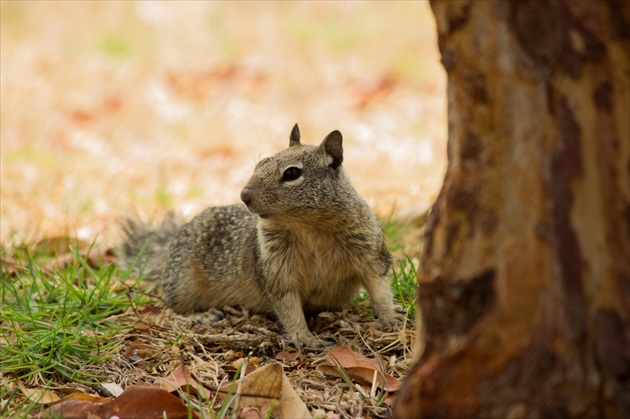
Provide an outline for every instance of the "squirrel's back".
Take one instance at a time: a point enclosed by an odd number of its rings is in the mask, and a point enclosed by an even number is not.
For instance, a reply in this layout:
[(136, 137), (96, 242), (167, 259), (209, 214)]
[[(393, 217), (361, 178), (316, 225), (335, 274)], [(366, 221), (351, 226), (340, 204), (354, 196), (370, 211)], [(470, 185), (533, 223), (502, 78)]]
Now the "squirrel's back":
[[(255, 278), (257, 274), (256, 229), (256, 216), (252, 214), (242, 205), (209, 207), (187, 223), (179, 224), (171, 216), (156, 229), (145, 224), (129, 221), (125, 232), (127, 236), (120, 253), (126, 267), (138, 260), (136, 272), (144, 271), (148, 279), (156, 281), (167, 304), (175, 311), (182, 314), (205, 311), (211, 308), (220, 308), (227, 305), (240, 305), (255, 311), (271, 311), (268, 306), (255, 297), (259, 292)], [(249, 300), (243, 299), (244, 294), (252, 296)]]

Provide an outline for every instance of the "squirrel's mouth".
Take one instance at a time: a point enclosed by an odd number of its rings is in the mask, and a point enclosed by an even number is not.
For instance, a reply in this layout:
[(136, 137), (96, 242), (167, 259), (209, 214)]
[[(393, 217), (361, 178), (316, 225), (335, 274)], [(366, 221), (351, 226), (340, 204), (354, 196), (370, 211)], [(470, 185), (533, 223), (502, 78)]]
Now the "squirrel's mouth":
[(252, 208), (252, 206), (246, 205), (249, 211), (254, 214), (258, 215), (259, 217), (264, 219), (271, 218), (273, 214), (264, 212), (259, 212)]

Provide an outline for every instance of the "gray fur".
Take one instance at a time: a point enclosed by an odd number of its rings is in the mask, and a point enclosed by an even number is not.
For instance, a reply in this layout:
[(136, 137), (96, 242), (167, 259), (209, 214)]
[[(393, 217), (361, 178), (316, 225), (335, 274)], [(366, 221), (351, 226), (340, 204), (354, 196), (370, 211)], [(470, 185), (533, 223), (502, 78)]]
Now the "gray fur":
[[(321, 312), (351, 302), (361, 286), (365, 287), (372, 297), (375, 314), (387, 324), (400, 320), (399, 308), (393, 304), (389, 283), (392, 261), (385, 245), (382, 227), (368, 205), (353, 188), (341, 163), (343, 159), (342, 136), (337, 130), (329, 134), (319, 147), (300, 144), (297, 123), (291, 132), (289, 148), (258, 163), (251, 178), (240, 194), (246, 204), (209, 208), (178, 229), (170, 222), (151, 232), (130, 223), (122, 254), (128, 262), (135, 257), (133, 249), (138, 249), (150, 234), (154, 237), (145, 254), (150, 276), (156, 279), (169, 306), (178, 313), (187, 314), (238, 304), (251, 311), (275, 313), (289, 339), (297, 344), (320, 346), (321, 342), (307, 328), (304, 312)], [(291, 167), (301, 175), (295, 179), (283, 180), (284, 171)]]

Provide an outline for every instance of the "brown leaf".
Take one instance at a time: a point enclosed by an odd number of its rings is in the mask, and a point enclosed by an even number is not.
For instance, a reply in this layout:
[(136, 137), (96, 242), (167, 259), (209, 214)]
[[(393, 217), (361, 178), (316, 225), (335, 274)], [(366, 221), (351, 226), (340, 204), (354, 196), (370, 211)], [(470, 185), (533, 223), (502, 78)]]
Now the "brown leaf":
[(390, 407), (394, 407), (393, 406), (396, 396), (396, 394), (388, 394), (385, 400), (385, 404)]
[(125, 391), (118, 384), (114, 383), (102, 383), (101, 386), (107, 390), (112, 396), (117, 397), (123, 393)]
[(152, 356), (162, 349), (154, 345), (148, 344), (142, 339), (139, 339), (135, 341), (128, 344), (125, 351), (125, 357), (131, 361), (136, 362)]
[(73, 387), (60, 387), (56, 390), (60, 393), (65, 395), (69, 395), (75, 393), (83, 393), (83, 391), (77, 388)]
[[(240, 368), (242, 370), (243, 358), (242, 358), (235, 361), (228, 365), (224, 366), (224, 369), (226, 372), (233, 373), (237, 372)], [(245, 374), (248, 375), (258, 369), (258, 366), (247, 363), (245, 366)]]
[(36, 388), (29, 389), (25, 387), (23, 383), (18, 378), (17, 384), (22, 392), (26, 397), (30, 401), (42, 404), (48, 404), (56, 402), (60, 400), (59, 396), (52, 392), (47, 390)]
[(26, 269), (19, 261), (13, 258), (7, 257), (2, 257), (0, 260), (0, 269), (6, 270), (9, 276), (14, 276), (17, 272), (21, 272)]
[(321, 364), (316, 367), (316, 370), (320, 372), (325, 375), (335, 377), (340, 377), (339, 369), (338, 368), (328, 364)]
[(378, 370), (379, 368), (379, 364), (377, 360), (368, 358), (361, 354), (343, 347), (335, 347), (326, 352), (326, 359), (333, 365), (339, 365), (344, 368), (359, 367), (371, 368)]
[(261, 411), (259, 407), (246, 407), (242, 409), (241, 408), (240, 414), (239, 412), (238, 418), (245, 419), (260, 419), (263, 417), (261, 413)]
[(158, 380), (161, 388), (171, 393), (176, 391), (180, 388), (193, 395), (198, 396), (206, 400), (209, 398), (208, 392), (203, 386), (199, 384), (199, 380), (184, 367), (184, 365), (180, 365), (170, 374), (166, 378)]
[[(35, 419), (58, 417), (63, 417), (67, 419), (88, 417), (96, 419), (109, 418), (113, 416), (122, 417), (144, 418), (149, 417), (167, 417), (171, 419), (179, 418), (184, 419), (188, 417), (188, 408), (180, 399), (161, 389), (154, 386), (142, 385), (135, 385), (127, 388), (118, 398), (101, 403), (73, 398), (55, 405), (35, 416)], [(197, 412), (192, 411), (192, 417), (198, 418)]]
[(310, 412), (304, 403), (299, 397), (293, 388), (290, 382), (284, 373), (281, 364), (269, 364), (258, 369), (251, 374), (246, 376), (241, 387), (240, 408), (253, 407), (257, 407), (264, 417), (272, 407), (271, 401), (275, 399), (278, 401), (273, 407), (274, 415), (280, 417), (291, 417), (311, 418)]
[(345, 370), (349, 378), (363, 384), (370, 385), (374, 385), (389, 392), (394, 392), (400, 389), (403, 384), (398, 379), (386, 373), (379, 363), (376, 359), (370, 359), (361, 354), (342, 347), (335, 347), (328, 351), (325, 358), (333, 365), (321, 364), (316, 369), (326, 375), (341, 376), (341, 367)]
[(54, 405), (66, 402), (73, 400), (86, 401), (94, 403), (102, 403), (113, 399), (110, 397), (105, 397), (95, 396), (80, 392), (72, 393), (65, 397), (51, 404)]
[(294, 361), (298, 359), (300, 355), (300, 352), (295, 352), (281, 351), (276, 354), (275, 358), (276, 360), (285, 361)]

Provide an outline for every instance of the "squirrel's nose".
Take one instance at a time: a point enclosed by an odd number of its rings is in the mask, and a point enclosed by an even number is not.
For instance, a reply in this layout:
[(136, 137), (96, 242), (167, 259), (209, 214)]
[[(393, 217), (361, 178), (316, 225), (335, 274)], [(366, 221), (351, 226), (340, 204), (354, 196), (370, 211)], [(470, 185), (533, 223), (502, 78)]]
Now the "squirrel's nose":
[(248, 207), (251, 203), (252, 199), (251, 193), (248, 189), (244, 189), (241, 191), (240, 198)]

